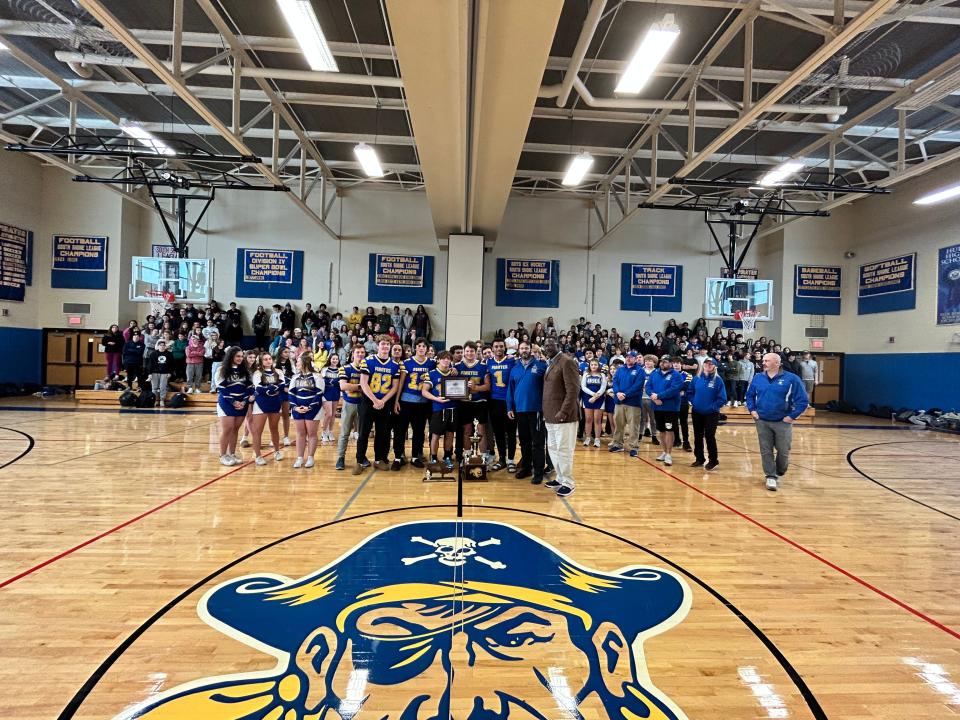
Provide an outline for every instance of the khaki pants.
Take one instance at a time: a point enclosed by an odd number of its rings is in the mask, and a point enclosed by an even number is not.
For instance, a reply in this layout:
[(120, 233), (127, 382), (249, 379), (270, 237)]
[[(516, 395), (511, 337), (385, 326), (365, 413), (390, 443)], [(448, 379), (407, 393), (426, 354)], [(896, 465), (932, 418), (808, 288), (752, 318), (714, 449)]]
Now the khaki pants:
[(639, 439), (641, 408), (617, 403), (614, 414), (616, 429), (613, 438), (613, 444), (632, 450), (639, 448)]

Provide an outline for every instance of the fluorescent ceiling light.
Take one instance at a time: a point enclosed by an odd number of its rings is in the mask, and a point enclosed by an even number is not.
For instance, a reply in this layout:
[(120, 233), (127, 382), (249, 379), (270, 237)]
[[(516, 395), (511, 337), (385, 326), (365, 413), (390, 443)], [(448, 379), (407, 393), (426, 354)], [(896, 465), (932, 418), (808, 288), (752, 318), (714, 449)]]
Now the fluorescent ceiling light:
[(382, 177), (384, 173), (375, 149), (365, 143), (360, 143), (353, 148), (355, 155), (360, 163), (365, 174), (369, 177)]
[(310, 0), (277, 0), (280, 9), (284, 16), (289, 27), (299, 44), (312, 70), (338, 72), (338, 67), (320, 25)]
[(803, 162), (795, 161), (788, 161), (775, 168), (764, 175), (761, 179), (759, 184), (767, 187), (781, 183), (789, 176), (801, 170), (804, 166)]
[(135, 139), (143, 145), (155, 151), (156, 153), (167, 156), (175, 156), (176, 152), (164, 142), (140, 126), (125, 120), (121, 120), (119, 124), (120, 129), (126, 134)]
[(593, 163), (593, 158), (588, 152), (582, 152), (572, 158), (562, 182), (563, 186), (575, 186), (580, 184)]
[(653, 25), (648, 31), (620, 79), (615, 89), (615, 93), (636, 94), (642, 89), (656, 68), (662, 61), (680, 33), (680, 28), (676, 25), (673, 13), (669, 13), (664, 16), (663, 20)]
[(914, 204), (921, 205), (930, 205), (945, 201), (953, 198), (960, 197), (960, 184), (951, 186), (939, 190), (921, 197), (914, 201)]

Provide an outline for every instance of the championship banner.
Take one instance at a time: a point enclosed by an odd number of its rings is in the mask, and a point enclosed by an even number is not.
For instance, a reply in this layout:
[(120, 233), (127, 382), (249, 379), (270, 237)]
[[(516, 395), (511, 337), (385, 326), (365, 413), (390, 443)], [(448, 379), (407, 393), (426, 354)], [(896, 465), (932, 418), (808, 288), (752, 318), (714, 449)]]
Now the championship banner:
[(88, 236), (54, 235), (52, 239), (52, 255), (51, 288), (93, 289), (107, 289), (108, 283), (107, 264), (108, 238), (104, 236)]
[(627, 311), (666, 312), (678, 312), (682, 310), (682, 265), (663, 265), (628, 263), (621, 263), (621, 290), (620, 309)]
[(23, 302), (25, 298), (25, 288), (32, 282), (32, 262), (33, 232), (1, 223), (0, 224), (0, 300)]
[(368, 302), (432, 305), (433, 299), (434, 256), (371, 253), (369, 257)]
[(496, 305), (506, 307), (522, 307), (559, 308), (559, 260), (531, 259), (497, 258)]
[(913, 309), (916, 307), (916, 291), (915, 276), (916, 252), (865, 264), (859, 266), (858, 297), (858, 315)]
[(945, 325), (960, 324), (960, 244), (939, 249), (938, 262), (937, 319), (937, 325)]
[(151, 257), (161, 258), (177, 259), (178, 257), (176, 249), (171, 244), (153, 244), (151, 247)]
[(236, 296), (248, 298), (265, 298), (271, 300), (302, 300), (303, 261), (304, 251), (237, 248), (236, 283)]
[(842, 268), (840, 266), (818, 265), (799, 265), (795, 265), (794, 284), (793, 314), (841, 315)]

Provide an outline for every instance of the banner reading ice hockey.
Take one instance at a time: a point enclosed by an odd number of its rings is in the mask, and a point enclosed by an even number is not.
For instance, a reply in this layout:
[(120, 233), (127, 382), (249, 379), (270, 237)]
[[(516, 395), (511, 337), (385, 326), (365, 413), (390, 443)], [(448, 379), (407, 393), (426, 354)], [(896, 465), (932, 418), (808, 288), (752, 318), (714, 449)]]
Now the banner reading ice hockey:
[(679, 312), (682, 308), (682, 266), (672, 265), (621, 263), (621, 296), (620, 309), (653, 312)]
[(858, 301), (858, 315), (913, 309), (916, 307), (915, 261), (916, 252), (865, 264), (859, 266)]
[(521, 307), (555, 308), (559, 307), (559, 261), (544, 259), (528, 259), (498, 258), (497, 263), (497, 281), (496, 306)]
[(52, 239), (52, 255), (51, 288), (106, 289), (108, 285), (107, 266), (108, 238), (104, 236), (88, 236), (54, 235)]
[(433, 257), (420, 255), (376, 254), (370, 253), (369, 258), (368, 302), (385, 302), (415, 304), (431, 304), (433, 300)]
[(793, 310), (795, 314), (841, 315), (841, 290), (842, 270), (841, 266), (815, 265), (795, 265)]
[(960, 244), (939, 249), (938, 268), (937, 320), (938, 325), (960, 324)]
[(0, 300), (22, 302), (25, 298), (25, 287), (31, 283), (33, 235), (31, 231), (0, 223)]
[(302, 298), (303, 260), (304, 255), (303, 251), (237, 248), (236, 285), (236, 297), (298, 300)]

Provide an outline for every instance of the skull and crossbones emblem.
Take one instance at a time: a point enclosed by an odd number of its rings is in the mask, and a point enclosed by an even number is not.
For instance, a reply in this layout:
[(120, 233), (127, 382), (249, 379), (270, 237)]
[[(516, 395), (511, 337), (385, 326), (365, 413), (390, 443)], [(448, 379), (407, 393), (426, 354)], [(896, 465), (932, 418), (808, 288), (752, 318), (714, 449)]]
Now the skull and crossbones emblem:
[(432, 541), (426, 539), (421, 536), (413, 536), (410, 541), (430, 546), (434, 549), (431, 553), (415, 557), (406, 557), (401, 559), (404, 565), (411, 565), (424, 560), (435, 559), (441, 564), (452, 567), (464, 566), (471, 557), (476, 561), (498, 570), (507, 568), (503, 562), (490, 560), (479, 554), (477, 548), (500, 545), (500, 539), (492, 538), (478, 542), (472, 539), (463, 537), (447, 537)]

